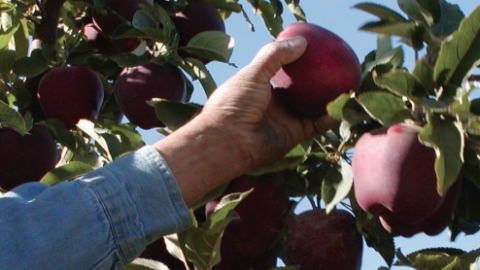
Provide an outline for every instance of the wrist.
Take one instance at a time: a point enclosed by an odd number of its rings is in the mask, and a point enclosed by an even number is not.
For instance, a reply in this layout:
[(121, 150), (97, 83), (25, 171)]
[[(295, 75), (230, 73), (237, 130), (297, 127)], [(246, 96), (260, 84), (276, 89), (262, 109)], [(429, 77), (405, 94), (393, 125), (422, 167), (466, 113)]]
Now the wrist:
[(227, 131), (220, 129), (218, 124), (201, 114), (184, 126), (165, 138), (159, 141), (153, 145), (166, 161), (176, 180), (185, 202), (189, 205), (212, 189), (246, 172), (250, 169), (248, 163), (248, 159), (237, 144), (235, 138)]

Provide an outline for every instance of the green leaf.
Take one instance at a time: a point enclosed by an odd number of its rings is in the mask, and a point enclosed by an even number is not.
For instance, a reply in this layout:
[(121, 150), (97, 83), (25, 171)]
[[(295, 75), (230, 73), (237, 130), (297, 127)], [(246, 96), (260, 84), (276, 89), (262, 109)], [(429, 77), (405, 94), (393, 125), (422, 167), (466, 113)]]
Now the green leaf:
[(17, 59), (28, 55), (29, 39), (29, 35), (28, 30), (27, 21), (25, 18), (21, 18), (19, 22), (19, 27), (14, 36), (15, 45), (16, 57)]
[(55, 140), (59, 142), (62, 145), (68, 148), (71, 152), (76, 152), (77, 148), (77, 143), (74, 136), (70, 131), (66, 129), (64, 123), (60, 120), (55, 118), (45, 119), (48, 128), (49, 130), (55, 138)]
[[(0, 21), (0, 30), (1, 28), (0, 37), (0, 50), (5, 48), (8, 46), (12, 38), (20, 27), (19, 19), (19, 15), (12, 12), (7, 13), (7, 12), (3, 13), (2, 11), (2, 17)], [(8, 49), (14, 49), (12, 48), (6, 48)]]
[(187, 46), (179, 49), (206, 59), (209, 59), (218, 61), (228, 63), (233, 50), (234, 42), (233, 38), (220, 31), (206, 31), (200, 33), (196, 35), (188, 42)]
[(404, 120), (412, 117), (411, 110), (406, 109), (404, 101), (401, 98), (389, 93), (385, 92), (367, 92), (360, 95), (357, 99), (360, 104), (361, 104), (371, 117), (375, 119), (384, 125), (390, 125), (403, 122)]
[(384, 21), (388, 21), (405, 22), (407, 21), (403, 16), (395, 11), (388, 8), (382, 5), (377, 4), (373, 3), (359, 3), (352, 7), (367, 12), (375, 16)]
[(242, 6), (239, 4), (238, 4), (236, 0), (209, 0), (210, 4), (219, 9), (222, 9), (232, 11), (237, 13), (241, 13), (242, 11)]
[(439, 22), (440, 21), (442, 12), (440, 2), (439, 0), (417, 0), (418, 3), (423, 9), (428, 11), (433, 19), (433, 21), (435, 24)]
[(121, 270), (170, 270), (167, 266), (160, 262), (148, 259), (142, 258), (137, 258), (124, 268)]
[(41, 74), (50, 68), (49, 67), (42, 59), (35, 57), (23, 57), (21, 58), (20, 58), (14, 63), (12, 68), (14, 73), (20, 76), (30, 77), (34, 77)]
[(254, 3), (250, 2), (252, 5), (256, 14), (260, 14), (264, 22), (267, 29), (273, 37), (277, 37), (278, 34), (282, 31), (283, 27), (283, 21), (281, 16), (276, 16), (275, 10), (271, 4), (271, 3), (267, 2), (264, 0), (259, 0)]
[(409, 39), (415, 31), (416, 24), (412, 22), (398, 22), (380, 21), (377, 22), (370, 22), (365, 24), (358, 29), (361, 30), (380, 34), (398, 36), (403, 37)]
[(135, 13), (132, 20), (132, 26), (138, 29), (147, 28), (156, 28), (156, 24), (155, 22), (149, 14), (143, 10), (139, 10), (135, 12)]
[(461, 22), (465, 18), (464, 14), (461, 10), (458, 5), (454, 4), (455, 5), (451, 4), (444, 0), (439, 1), (441, 8), (441, 16), (440, 20), (433, 31), (434, 34), (439, 37), (446, 37), (450, 35), (457, 30)]
[(63, 165), (52, 170), (43, 177), (40, 182), (52, 186), (61, 182), (75, 179), (88, 172), (93, 170), (93, 167), (85, 163), (77, 161), (72, 161), (67, 164)]
[(415, 252), (405, 256), (398, 251), (400, 260), (395, 263), (395, 265), (400, 266), (408, 266), (420, 270), (441, 269), (453, 269), (447, 267), (453, 262), (460, 256), (466, 252), (458, 249), (448, 248), (433, 248), (431, 249), (426, 249)]
[(416, 21), (418, 21), (424, 24), (425, 25), (432, 26), (434, 22), (433, 16), (432, 15), (428, 10), (424, 8), (419, 4), (417, 0), (397, 0), (397, 2), (401, 10), (406, 13), (409, 17)]
[(123, 53), (110, 57), (110, 59), (117, 63), (120, 67), (124, 68), (125, 67), (130, 67), (142, 65), (147, 64), (153, 57), (152, 55), (147, 52), (142, 55), (138, 55), (131, 53)]
[(434, 72), (432, 67), (426, 62), (424, 58), (422, 58), (416, 62), (412, 75), (422, 84), (424, 89), (429, 93), (432, 92), (429, 90), (433, 89), (433, 81), (434, 77), (433, 74)]
[(193, 80), (199, 80), (204, 90), (207, 97), (209, 97), (217, 87), (216, 83), (208, 70), (205, 66), (200, 60), (192, 58), (184, 58), (184, 63), (181, 67), (191, 76)]
[(130, 124), (123, 124), (115, 123), (110, 127), (112, 132), (121, 136), (122, 149), (123, 153), (135, 150), (140, 148), (145, 145), (140, 134), (136, 131), (134, 126)]
[(189, 207), (194, 210), (195, 210), (202, 206), (203, 206), (210, 201), (211, 201), (223, 194), (228, 185), (228, 182), (216, 187), (204, 195), (199, 199), (198, 199)]
[(155, 98), (150, 101), (147, 101), (147, 103), (155, 108), (155, 113), (158, 119), (167, 126), (170, 130), (175, 130), (179, 128), (195, 116), (201, 110), (201, 106), (195, 104), (187, 103), (183, 103), (166, 100), (164, 99)]
[(77, 127), (81, 130), (91, 138), (95, 140), (96, 143), (100, 146), (100, 150), (103, 150), (103, 152), (108, 160), (108, 161), (112, 161), (113, 159), (109, 151), (108, 145), (103, 137), (98, 134), (95, 130), (95, 125), (94, 123), (90, 121), (85, 119), (78, 120)]
[(480, 50), (477, 49), (480, 47), (480, 7), (477, 7), (468, 18), (467, 18), (461, 23), (458, 31), (453, 35), (451, 39), (447, 40), (441, 47), (440, 53), (434, 69), (434, 76), (438, 85), (445, 86), (449, 84), (460, 86), (466, 79), (469, 75), (472, 68), (479, 64), (480, 56)]
[(28, 133), (28, 128), (27, 130), (26, 124), (23, 118), (19, 113), (12, 109), (9, 105), (2, 101), (0, 101), (0, 127), (6, 127), (11, 128), (23, 135), (27, 133)]
[(178, 233), (180, 243), (187, 258), (200, 270), (205, 270), (210, 269), (215, 265), (219, 263), (221, 259), (220, 254), (220, 245), (224, 230), (232, 220), (237, 219), (236, 215), (232, 215), (232, 211), (252, 190), (242, 193), (234, 193), (223, 197), (217, 206), (214, 213), (203, 223), (201, 227), (196, 228), (194, 227)]
[(387, 89), (393, 93), (399, 96), (404, 96), (411, 100), (415, 103), (419, 104), (420, 102), (419, 98), (427, 97), (428, 95), (423, 85), (417, 78), (406, 71), (406, 70), (401, 69), (399, 70), (395, 70), (385, 74), (378, 75), (374, 72), (374, 80), (376, 84), (380, 87)]
[(290, 11), (294, 16), (298, 23), (299, 22), (306, 22), (306, 17), (305, 13), (302, 9), (298, 3), (300, 1), (290, 0), (285, 0)]
[(16, 55), (17, 54), (16, 51), (10, 50), (0, 50), (0, 73), (9, 74), (15, 61)]
[(327, 111), (329, 115), (337, 120), (343, 120), (343, 109), (345, 105), (351, 97), (351, 95), (349, 94), (341, 94), (340, 96), (335, 99), (335, 100), (328, 103), (327, 107)]
[[(376, 54), (375, 60), (364, 63), (364, 73), (361, 75), (364, 80), (368, 75), (375, 67), (389, 65), (393, 69), (402, 67), (404, 60), (404, 54), (403, 50), (401, 46), (400, 46), (387, 51), (381, 52)], [(362, 85), (366, 82), (364, 81)]]
[[(353, 173), (351, 165), (346, 162), (342, 160), (338, 169), (339, 170), (340, 176), (340, 181), (331, 181), (336, 178), (330, 178), (328, 174), (322, 184), (322, 198), (325, 202), (327, 214), (331, 212), (335, 207), (339, 203), (348, 196), (350, 192), (353, 185)], [(324, 197), (323, 192), (326, 185), (331, 185), (333, 195), (328, 200)]]
[(306, 152), (302, 145), (299, 144), (290, 151), (281, 159), (267, 166), (248, 172), (249, 175), (253, 175), (255, 176), (262, 175), (266, 173), (277, 172), (282, 171), (287, 169), (291, 169), (299, 165), (305, 158)]
[(430, 147), (434, 148), (436, 154), (435, 169), (438, 181), (437, 188), (439, 194), (443, 195), (457, 179), (464, 161), (463, 159), (464, 139), (462, 125), (458, 120), (444, 119), (437, 115), (427, 111), (427, 123), (419, 134), (419, 138), (422, 143)]
[(461, 255), (456, 257), (453, 262), (443, 269), (448, 270), (461, 270), (465, 269), (472, 270), (478, 270), (478, 261), (480, 254), (480, 249), (477, 249)]

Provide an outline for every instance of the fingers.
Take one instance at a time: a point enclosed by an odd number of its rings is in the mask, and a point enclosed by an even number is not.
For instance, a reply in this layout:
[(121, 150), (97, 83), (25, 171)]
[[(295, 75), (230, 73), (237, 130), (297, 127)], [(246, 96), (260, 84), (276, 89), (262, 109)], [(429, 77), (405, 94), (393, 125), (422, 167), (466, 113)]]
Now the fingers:
[(305, 119), (304, 121), (304, 125), (305, 133), (307, 138), (305, 139), (310, 139), (316, 137), (325, 133), (329, 130), (334, 128), (337, 124), (339, 122), (327, 114), (325, 115), (315, 119)]
[(304, 52), (307, 46), (307, 42), (306, 39), (300, 36), (296, 36), (291, 38), (270, 43), (261, 48), (261, 49), (256, 55), (251, 63), (241, 71), (246, 74), (245, 75), (253, 77), (260, 83), (268, 83), (275, 73), (279, 70), (281, 66), (292, 62), (299, 58)]

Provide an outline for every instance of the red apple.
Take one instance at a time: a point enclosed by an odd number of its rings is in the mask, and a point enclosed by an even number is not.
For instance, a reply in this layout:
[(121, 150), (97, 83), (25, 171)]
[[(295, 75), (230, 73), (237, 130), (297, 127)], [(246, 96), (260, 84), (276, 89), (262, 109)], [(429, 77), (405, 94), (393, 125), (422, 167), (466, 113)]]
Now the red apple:
[[(101, 30), (101, 32), (104, 36), (108, 38), (120, 25), (128, 21), (130, 22), (133, 20), (134, 16), (137, 11), (141, 10), (140, 4), (148, 4), (148, 0), (104, 0), (104, 5), (107, 10), (107, 14), (104, 15), (98, 12), (94, 8), (93, 15), (93, 22), (97, 28)], [(140, 45), (140, 40), (136, 38), (127, 38), (119, 40), (115, 40), (116, 45), (120, 48), (125, 52), (129, 52), (134, 50)]]
[(306, 270), (359, 270), (361, 267), (363, 251), (363, 242), (361, 234), (357, 231), (356, 224), (356, 219), (348, 212), (344, 210), (334, 210), (327, 215), (324, 209), (316, 209), (307, 211), (293, 217), (293, 219), (287, 230), (285, 238), (286, 253), (288, 258), (295, 264), (300, 265), (301, 269)]
[(24, 183), (39, 181), (47, 173), (54, 168), (58, 160), (58, 155), (57, 146), (50, 133), (46, 127), (35, 124), (28, 134), (22, 136), (17, 132), (9, 128), (0, 128), (0, 184), (0, 188), (5, 191), (9, 191), (15, 187)]
[(103, 85), (100, 79), (94, 72), (87, 68), (82, 66), (65, 66), (54, 68), (44, 75), (39, 84), (37, 96), (41, 106), (47, 118), (57, 118), (61, 120), (67, 128), (72, 129), (80, 119), (87, 119), (94, 122), (96, 121), (103, 100), (104, 94)]
[(355, 146), (353, 156), (354, 189), (356, 198), (361, 208), (366, 211), (381, 217), (385, 220), (393, 220), (411, 226), (419, 224), (434, 213), (441, 206), (442, 198), (437, 191), (437, 177), (434, 169), (435, 159), (434, 149), (419, 143), (418, 134), (422, 129), (417, 126), (402, 124), (397, 124), (389, 127), (384, 127), (365, 134), (358, 140)]
[(186, 94), (186, 87), (184, 78), (182, 72), (176, 67), (168, 63), (161, 65), (153, 63), (145, 64), (147, 65), (125, 68), (120, 74), (115, 82), (114, 87), (115, 99), (120, 109), (128, 119), (132, 123), (143, 129), (149, 129), (155, 127), (166, 127), (156, 116), (154, 108), (146, 103), (153, 98), (162, 98), (172, 101), (183, 102)]
[(212, 268), (214, 270), (233, 270), (231, 269), (240, 270), (268, 270), (276, 267), (277, 263), (277, 253), (273, 248), (265, 253), (260, 255), (256, 257), (244, 257), (240, 255), (236, 254), (229, 254), (223, 257), (220, 263)]
[(213, 211), (216, 205), (224, 195), (239, 192), (244, 192), (254, 188), (254, 190), (241, 202), (236, 206), (235, 211), (240, 219), (231, 221), (227, 227), (224, 233), (221, 244), (221, 257), (226, 258), (235, 256), (245, 258), (256, 258), (266, 253), (275, 243), (280, 232), (284, 227), (288, 216), (292, 207), (292, 202), (289, 198), (286, 190), (280, 182), (270, 175), (265, 175), (257, 177), (243, 175), (231, 181), (225, 191), (223, 196), (214, 201), (207, 203), (206, 208), (207, 216)]
[(283, 40), (295, 36), (302, 36), (307, 40), (308, 44), (305, 52), (300, 58), (293, 62), (282, 67), (271, 80), (272, 85), (285, 102), (295, 111), (306, 116), (315, 117), (325, 114), (327, 104), (335, 99), (342, 94), (358, 88), (360, 84), (361, 69), (360, 64), (356, 55), (346, 42), (333, 33), (319, 26), (308, 23), (293, 23), (286, 27), (277, 37), (277, 41)]
[[(220, 16), (217, 10), (210, 4), (206, 2), (198, 1), (200, 2), (191, 2), (181, 11), (176, 13), (172, 19), (179, 35), (179, 47), (186, 47), (189, 41), (196, 35), (202, 32), (209, 31), (218, 31), (225, 32), (225, 27), (223, 19)], [(180, 50), (178, 54), (184, 58), (189, 57), (199, 58), (198, 57), (184, 52)], [(208, 63), (212, 60), (205, 59), (201, 59), (204, 64)]]

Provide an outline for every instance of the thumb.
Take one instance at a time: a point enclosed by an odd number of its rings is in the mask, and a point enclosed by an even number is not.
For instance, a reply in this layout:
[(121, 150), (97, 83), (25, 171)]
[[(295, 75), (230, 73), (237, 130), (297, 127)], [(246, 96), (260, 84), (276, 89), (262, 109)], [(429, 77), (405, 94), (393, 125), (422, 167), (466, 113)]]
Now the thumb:
[(246, 66), (242, 72), (251, 77), (259, 83), (269, 82), (270, 80), (280, 68), (281, 66), (292, 62), (298, 59), (304, 52), (307, 46), (307, 42), (305, 38), (300, 36), (296, 36), (284, 40), (272, 42), (262, 47), (248, 66)]

